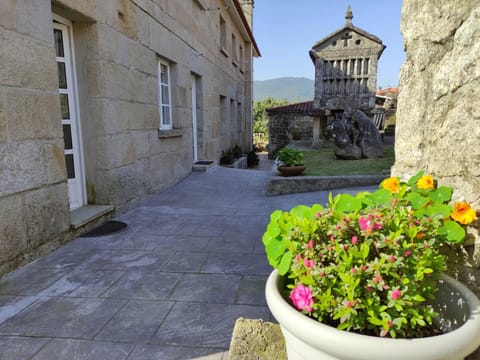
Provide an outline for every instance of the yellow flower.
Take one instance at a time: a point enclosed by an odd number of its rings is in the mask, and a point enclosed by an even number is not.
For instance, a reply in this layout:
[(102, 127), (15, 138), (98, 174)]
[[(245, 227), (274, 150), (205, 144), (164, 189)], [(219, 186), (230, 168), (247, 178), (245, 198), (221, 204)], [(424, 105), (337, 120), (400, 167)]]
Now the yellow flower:
[(476, 214), (474, 210), (470, 207), (469, 203), (465, 202), (458, 202), (454, 204), (454, 210), (451, 216), (454, 220), (462, 224), (468, 224), (475, 220), (476, 218)]
[(400, 188), (400, 183), (399, 178), (395, 177), (391, 177), (382, 181), (381, 185), (382, 187), (383, 188), (391, 192), (391, 193), (395, 193), (399, 192)]
[(430, 175), (424, 175), (419, 179), (417, 183), (417, 187), (420, 189), (434, 189), (435, 187), (433, 177)]

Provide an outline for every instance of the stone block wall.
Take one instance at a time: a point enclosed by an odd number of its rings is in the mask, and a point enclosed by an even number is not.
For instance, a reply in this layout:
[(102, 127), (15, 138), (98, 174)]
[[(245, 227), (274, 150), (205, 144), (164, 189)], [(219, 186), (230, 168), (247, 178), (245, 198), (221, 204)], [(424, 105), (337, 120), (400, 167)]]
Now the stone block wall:
[[(239, 144), (246, 149), (252, 147), (252, 58), (257, 51), (253, 39), (234, 8), (224, 6), (221, 0), (158, 1), (154, 0), (36, 0), (28, 1), (2, 0), (0, 6), (0, 152), (0, 274), (4, 263), (14, 262), (34, 248), (66, 236), (70, 233), (70, 214), (58, 85), (57, 65), (53, 40), (53, 16), (57, 15), (71, 23), (73, 40), (79, 123), (83, 151), (82, 162), (85, 174), (86, 204), (114, 204), (118, 213), (129, 209), (150, 194), (170, 186), (190, 173), (193, 162), (193, 139), (191, 81), (194, 74), (197, 91), (197, 110), (198, 159), (218, 160), (222, 150), (221, 144), (231, 146)], [(159, 130), (158, 87), (158, 63), (160, 59), (169, 62), (173, 130)], [(226, 21), (228, 53), (221, 53), (219, 15)], [(243, 48), (244, 58), (233, 61), (231, 33)], [(227, 119), (221, 119), (220, 96), (224, 96), (234, 109), (227, 109)], [(222, 8), (218, 11), (206, 11), (210, 8)], [(217, 130), (222, 126), (228, 130), (223, 132)]]
[[(6, 0), (0, 6), (0, 164), (0, 270), (7, 262), (7, 266), (14, 267), (19, 261), (15, 257), (30, 248), (36, 248), (44, 238), (54, 238), (69, 228), (70, 221), (63, 148), (62, 129), (59, 125), (60, 113), (58, 93), (58, 80), (54, 49), (52, 43), (51, 15), (48, 7), (38, 1), (22, 2)], [(50, 19), (49, 23), (30, 21), (36, 17)], [(45, 59), (54, 59), (46, 62)]]
[[(421, 169), (433, 175), (441, 184), (454, 187), (456, 199), (463, 199), (469, 201), (477, 211), (480, 210), (480, 148), (478, 144), (480, 137), (480, 4), (474, 0), (456, 1), (438, 0), (403, 0), (401, 29), (407, 56), (400, 73), (400, 89), (396, 122), (396, 138), (395, 145), (396, 161), (391, 173), (406, 179)], [(465, 258), (452, 256), (449, 260), (460, 265), (457, 275), (469, 282), (473, 290), (480, 294), (479, 267), (480, 222), (478, 220), (469, 230), (474, 246), (465, 248)]]
[(294, 134), (300, 135), (300, 140), (312, 140), (313, 122), (312, 117), (299, 113), (283, 113), (278, 112), (274, 113), (268, 113), (269, 125), (269, 144), (268, 146), (269, 158), (273, 158), (278, 150), (286, 146), (293, 140)]

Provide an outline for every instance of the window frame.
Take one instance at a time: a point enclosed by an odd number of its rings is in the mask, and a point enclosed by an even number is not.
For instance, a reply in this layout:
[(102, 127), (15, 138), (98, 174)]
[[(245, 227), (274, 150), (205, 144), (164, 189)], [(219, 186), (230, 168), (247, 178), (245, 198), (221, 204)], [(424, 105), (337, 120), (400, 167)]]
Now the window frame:
[[(158, 61), (158, 100), (159, 122), (159, 130), (169, 130), (173, 129), (172, 105), (171, 92), (171, 66), (169, 62), (165, 60), (160, 58)], [(166, 67), (167, 82), (162, 82), (162, 65)], [(163, 102), (163, 92), (164, 87), (166, 87), (168, 94), (167, 93), (168, 104)], [(164, 108), (168, 109), (169, 123), (165, 123), (164, 114)]]
[(220, 49), (223, 54), (228, 57), (229, 55), (227, 50), (227, 25), (225, 20), (220, 14), (219, 16), (220, 38)]

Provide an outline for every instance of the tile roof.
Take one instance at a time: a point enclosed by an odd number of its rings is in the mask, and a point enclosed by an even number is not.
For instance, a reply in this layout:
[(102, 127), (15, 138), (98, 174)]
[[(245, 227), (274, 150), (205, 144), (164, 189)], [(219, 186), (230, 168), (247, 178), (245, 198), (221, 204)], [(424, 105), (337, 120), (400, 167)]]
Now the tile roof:
[(266, 109), (267, 113), (298, 113), (306, 115), (314, 115), (318, 113), (323, 113), (323, 111), (313, 108), (314, 100), (307, 101), (279, 106)]

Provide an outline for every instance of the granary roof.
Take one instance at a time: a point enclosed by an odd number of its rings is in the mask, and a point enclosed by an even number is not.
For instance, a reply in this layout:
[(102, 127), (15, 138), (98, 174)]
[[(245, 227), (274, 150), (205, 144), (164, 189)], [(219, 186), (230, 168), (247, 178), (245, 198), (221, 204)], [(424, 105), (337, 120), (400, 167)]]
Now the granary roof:
[[(373, 41), (383, 45), (382, 40), (376, 36), (362, 29), (357, 27), (352, 23), (353, 15), (350, 6), (348, 6), (345, 18), (346, 20), (345, 25), (341, 28), (330, 34), (318, 41), (312, 46), (312, 50), (330, 41), (334, 37), (346, 30), (355, 32)], [(311, 50), (310, 55), (313, 61), (313, 55)], [(381, 52), (379, 55), (380, 56)]]
[(324, 112), (323, 110), (315, 109), (313, 108), (314, 100), (307, 101), (285, 105), (278, 106), (266, 109), (267, 113), (272, 113), (270, 114), (279, 113), (297, 113), (305, 115), (312, 116), (323, 114)]

